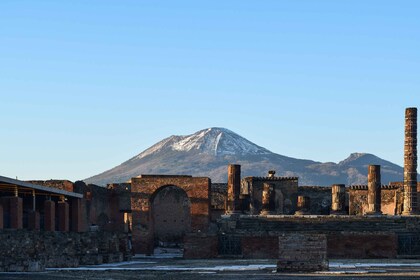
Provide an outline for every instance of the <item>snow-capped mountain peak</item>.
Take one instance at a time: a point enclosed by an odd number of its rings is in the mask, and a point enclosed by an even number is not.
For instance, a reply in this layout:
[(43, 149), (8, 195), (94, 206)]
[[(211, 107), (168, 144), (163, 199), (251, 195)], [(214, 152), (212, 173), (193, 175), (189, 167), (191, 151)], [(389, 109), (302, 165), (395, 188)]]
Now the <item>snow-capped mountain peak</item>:
[(249, 155), (270, 154), (270, 151), (255, 144), (235, 133), (225, 128), (214, 127), (201, 130), (191, 135), (183, 136), (172, 136), (165, 139), (146, 150), (137, 156), (136, 158), (140, 159), (157, 152), (169, 150), (183, 152), (195, 152), (217, 156), (224, 155)]

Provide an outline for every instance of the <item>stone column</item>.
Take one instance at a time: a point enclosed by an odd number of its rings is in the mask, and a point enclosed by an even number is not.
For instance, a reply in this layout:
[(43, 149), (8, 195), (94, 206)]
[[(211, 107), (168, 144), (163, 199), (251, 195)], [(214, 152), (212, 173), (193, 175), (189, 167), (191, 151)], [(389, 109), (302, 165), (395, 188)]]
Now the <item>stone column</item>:
[(297, 208), (296, 206), (297, 212), (296, 210), (295, 215), (305, 215), (309, 213), (310, 211), (310, 198), (306, 196), (298, 196), (297, 199)]
[(44, 230), (47, 231), (55, 231), (55, 202), (50, 200), (46, 200), (44, 203)]
[(378, 215), (382, 214), (381, 209), (381, 182), (380, 165), (369, 165), (368, 168), (368, 209), (366, 213), (364, 214), (371, 215)]
[(272, 184), (265, 183), (263, 184), (262, 195), (262, 204), (261, 215), (267, 215), (272, 214), (272, 208), (274, 200), (274, 189)]
[(22, 229), (23, 227), (23, 219), (22, 221), (23, 213), (23, 203), (22, 198), (16, 196), (14, 197), (10, 197), (9, 201), (10, 205), (10, 224), (11, 228), (18, 229)]
[(58, 230), (66, 232), (69, 231), (69, 205), (67, 202), (63, 201), (59, 201), (58, 204)]
[(336, 184), (332, 185), (332, 197), (331, 214), (338, 215), (344, 215), (346, 214), (345, 207), (346, 189), (344, 184)]
[(412, 215), (416, 214), (417, 210), (417, 108), (407, 108), (405, 112), (405, 131), (404, 154), (404, 204), (403, 215)]
[(75, 232), (83, 232), (85, 229), (83, 221), (82, 212), (82, 200), (77, 198), (72, 198), (71, 201), (71, 230)]
[(228, 214), (233, 213), (239, 213), (241, 212), (240, 201), (240, 185), (241, 167), (240, 165), (230, 164), (228, 167), (228, 184), (227, 203), (227, 207), (226, 211)]

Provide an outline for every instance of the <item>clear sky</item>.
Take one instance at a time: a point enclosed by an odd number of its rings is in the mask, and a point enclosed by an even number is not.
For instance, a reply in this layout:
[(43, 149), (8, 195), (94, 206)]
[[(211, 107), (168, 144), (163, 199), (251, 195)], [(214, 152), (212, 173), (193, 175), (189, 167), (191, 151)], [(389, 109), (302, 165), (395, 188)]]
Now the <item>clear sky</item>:
[(293, 157), (336, 162), (343, 160), (353, 152), (368, 152), (401, 165), (403, 161), (404, 108), (420, 106), (420, 1), (343, 1), (283, 0), (155, 1), (92, 0), (86, 1), (44, 1), (2, 0), (0, 4), (0, 159), (0, 175), (22, 179), (83, 179), (114, 167), (168, 136), (189, 134), (213, 126), (225, 127), (274, 152)]

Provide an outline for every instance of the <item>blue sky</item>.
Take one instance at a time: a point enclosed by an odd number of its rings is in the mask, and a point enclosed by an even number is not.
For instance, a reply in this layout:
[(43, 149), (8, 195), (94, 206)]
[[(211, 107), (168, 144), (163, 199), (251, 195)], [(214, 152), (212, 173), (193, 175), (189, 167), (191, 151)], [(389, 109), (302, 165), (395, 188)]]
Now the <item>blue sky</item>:
[(292, 157), (339, 162), (353, 152), (369, 152), (401, 165), (403, 161), (404, 108), (420, 105), (420, 1), (244, 1), (74, 1), (0, 1), (0, 98), (1, 102), (0, 175), (25, 179), (83, 179), (115, 166), (168, 136), (189, 134), (204, 128), (216, 126), (225, 127), (274, 152)]

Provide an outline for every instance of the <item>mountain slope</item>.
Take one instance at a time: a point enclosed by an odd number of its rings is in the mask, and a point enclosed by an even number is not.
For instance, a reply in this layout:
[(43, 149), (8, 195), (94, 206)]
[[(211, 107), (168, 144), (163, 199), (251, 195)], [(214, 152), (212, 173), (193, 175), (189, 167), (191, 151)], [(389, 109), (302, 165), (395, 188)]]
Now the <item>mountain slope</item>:
[(272, 152), (251, 142), (237, 134), (225, 128), (208, 128), (187, 136), (171, 136), (161, 141), (129, 160), (107, 171), (84, 180), (87, 183), (102, 185), (113, 182), (123, 182), (141, 174), (180, 174), (210, 177), (213, 182), (227, 182), (227, 164), (232, 163), (242, 164), (242, 176), (265, 176), (268, 170), (276, 170), (278, 176), (299, 176), (299, 185), (330, 185), (335, 183), (356, 184), (367, 184), (367, 165), (372, 164), (381, 164), (382, 183), (387, 183), (391, 181), (402, 181), (404, 168), (370, 154), (355, 153), (337, 164), (332, 162), (324, 163), (287, 157)]

